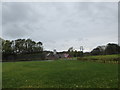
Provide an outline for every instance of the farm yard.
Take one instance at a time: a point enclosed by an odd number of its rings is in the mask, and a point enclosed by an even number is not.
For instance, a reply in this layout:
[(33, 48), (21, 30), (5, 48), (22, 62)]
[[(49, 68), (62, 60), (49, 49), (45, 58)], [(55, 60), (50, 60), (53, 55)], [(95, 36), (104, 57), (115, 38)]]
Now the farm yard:
[[(62, 60), (45, 61), (41, 61), (15, 62), (7, 62), (2, 64), (2, 74), (3, 72), (2, 78), (3, 76), (2, 83), (2, 87), (5, 88), (117, 88), (118, 86), (118, 66), (117, 62), (100, 62), (100, 60), (104, 60), (105, 59), (107, 60), (108, 58), (112, 60), (111, 58), (115, 58), (119, 55), (105, 55), (103, 56), (88, 56), (88, 58), (86, 57), (88, 59), (78, 60), (68, 60), (60, 59)], [(98, 58), (99, 60), (97, 61), (93, 61), (89, 58)], [(85, 60), (87, 61), (82, 61)]]

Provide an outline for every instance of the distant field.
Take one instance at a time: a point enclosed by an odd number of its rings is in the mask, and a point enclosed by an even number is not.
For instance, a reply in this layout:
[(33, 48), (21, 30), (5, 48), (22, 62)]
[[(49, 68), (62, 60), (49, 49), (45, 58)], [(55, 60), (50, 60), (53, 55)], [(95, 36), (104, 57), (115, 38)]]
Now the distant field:
[(104, 59), (111, 60), (117, 58), (119, 58), (120, 54), (117, 54), (113, 55), (101, 55), (93, 56), (89, 56), (87, 57), (92, 59), (94, 58), (97, 59)]
[(3, 63), (3, 83), (3, 88), (117, 88), (118, 82), (118, 64), (103, 63), (95, 62), (90, 62), (88, 61), (86, 62), (74, 60), (59, 60), (55, 61), (43, 61), (19, 62), (11, 62)]
[(80, 57), (76, 58), (79, 60), (86, 61), (93, 61), (105, 63), (118, 63), (118, 60), (120, 60), (120, 55), (119, 54), (117, 55), (104, 55), (90, 56)]

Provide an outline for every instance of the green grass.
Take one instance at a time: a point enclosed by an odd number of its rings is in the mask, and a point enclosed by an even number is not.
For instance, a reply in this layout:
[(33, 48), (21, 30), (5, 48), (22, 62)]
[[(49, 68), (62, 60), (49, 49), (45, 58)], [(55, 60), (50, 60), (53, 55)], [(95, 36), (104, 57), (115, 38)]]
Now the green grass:
[(118, 78), (118, 65), (116, 64), (101, 63), (95, 62), (88, 62), (90, 61), (85, 62), (74, 60), (59, 60), (55, 61), (40, 61), (22, 62), (14, 62), (4, 63), (2, 64), (3, 70), (3, 83), (2, 81), (3, 88), (117, 88)]
[(114, 55), (102, 55), (92, 56), (88, 56), (88, 58), (92, 58), (99, 59), (107, 59), (111, 60), (119, 57), (119, 53), (118, 55), (116, 54)]
[(94, 61), (98, 62), (111, 63), (118, 63), (118, 61), (120, 58), (119, 56), (120, 56), (120, 55), (95, 55), (97, 56), (90, 56), (80, 57), (76, 58), (79, 60), (86, 61)]

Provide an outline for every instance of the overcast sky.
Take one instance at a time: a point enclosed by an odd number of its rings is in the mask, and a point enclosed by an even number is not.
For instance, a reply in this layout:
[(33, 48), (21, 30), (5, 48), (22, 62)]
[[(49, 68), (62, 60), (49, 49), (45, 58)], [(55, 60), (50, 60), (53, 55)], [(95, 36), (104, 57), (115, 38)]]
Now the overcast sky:
[(47, 2), (43, 3), (43, 2), (39, 3), (31, 2), (33, 3), (26, 2), (28, 3), (22, 2), (15, 3), (10, 3), (6, 2), (8, 3), (2, 3), (2, 37), (5, 39), (14, 40), (20, 38), (25, 38), (25, 39), (29, 38), (35, 41), (40, 41), (43, 43), (45, 51), (46, 50), (51, 50), (55, 49), (58, 51), (64, 50), (68, 50), (68, 48), (73, 46), (76, 50), (79, 50), (80, 46), (84, 47), (85, 51), (89, 51), (96, 47), (100, 45), (105, 45), (111, 42), (116, 43), (118, 42), (118, 3), (116, 2), (102, 2), (75, 2), (77, 3), (69, 2), (55, 2)]

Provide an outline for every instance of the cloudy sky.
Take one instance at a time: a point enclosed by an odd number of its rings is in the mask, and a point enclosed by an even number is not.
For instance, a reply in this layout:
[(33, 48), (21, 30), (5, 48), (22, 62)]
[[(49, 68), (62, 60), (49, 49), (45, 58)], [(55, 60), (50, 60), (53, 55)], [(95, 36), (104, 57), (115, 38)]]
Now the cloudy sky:
[(2, 37), (5, 39), (14, 40), (20, 38), (25, 38), (25, 39), (29, 38), (35, 41), (39, 41), (43, 42), (44, 48), (46, 50), (50, 50), (57, 49), (57, 51), (66, 50), (68, 50), (68, 48), (73, 46), (76, 50), (79, 50), (80, 46), (83, 46), (85, 51), (89, 51), (96, 47), (100, 45), (106, 45), (106, 44), (111, 42), (116, 43), (118, 42), (118, 3), (116, 2), (74, 2), (76, 3), (70, 2), (40, 2), (42, 3), (34, 2), (20, 2), (8, 2), (10, 3), (6, 2), (2, 3)]

